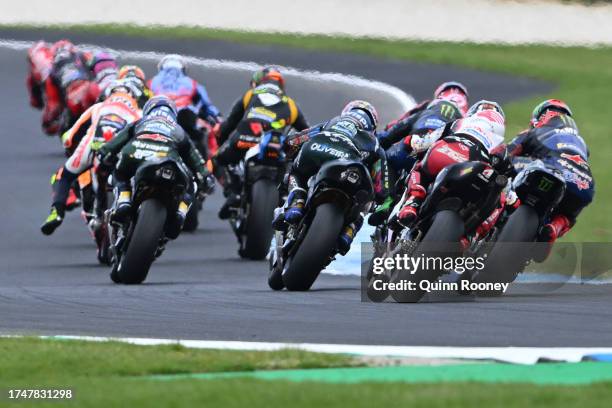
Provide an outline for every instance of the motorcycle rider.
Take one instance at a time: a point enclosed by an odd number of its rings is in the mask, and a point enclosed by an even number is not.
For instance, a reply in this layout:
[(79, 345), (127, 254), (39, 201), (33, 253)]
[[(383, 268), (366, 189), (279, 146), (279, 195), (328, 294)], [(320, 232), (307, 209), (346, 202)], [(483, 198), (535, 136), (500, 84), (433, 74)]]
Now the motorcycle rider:
[(281, 73), (275, 67), (267, 67), (253, 73), (250, 83), (250, 89), (239, 99), (235, 102), (227, 119), (221, 126), (218, 141), (221, 146), (213, 159), (215, 174), (220, 175), (221, 169), (225, 169), (224, 195), (228, 198), (219, 212), (220, 219), (227, 219), (231, 213), (231, 207), (238, 205), (241, 188), (239, 177), (231, 171), (228, 165), (235, 165), (241, 161), (249, 148), (257, 145), (264, 134), (272, 130), (282, 132), (291, 127), (299, 131), (308, 128), (308, 124), (302, 112), (293, 99), (285, 94), (285, 82)]
[(102, 92), (112, 83), (118, 78), (118, 65), (115, 57), (106, 51), (95, 51), (87, 62), (94, 81), (97, 83), (100, 90)]
[(44, 108), (42, 122), (44, 131), (49, 135), (60, 133), (69, 128), (84, 111), (96, 101), (100, 92), (97, 82), (91, 80), (90, 72), (86, 64), (84, 55), (78, 52), (73, 44), (67, 40), (60, 40), (53, 45), (51, 51), (54, 57), (51, 71), (45, 82), (45, 91), (48, 102)]
[[(139, 107), (142, 108), (144, 105), (153, 95), (152, 91), (148, 87), (146, 83), (146, 78), (143, 70), (139, 67), (135, 65), (123, 65), (118, 72), (117, 79), (133, 83), (135, 89), (139, 90), (139, 95), (135, 95)], [(109, 90), (107, 87), (101, 94), (98, 101), (102, 101), (109, 96)]]
[[(443, 83), (436, 88), (433, 95), (433, 100), (425, 100), (407, 112), (399, 119), (388, 124), (383, 132), (376, 132), (382, 147), (387, 150), (400, 141), (411, 135), (421, 135), (426, 134), (436, 129), (461, 118), (465, 115), (468, 109), (468, 92), (466, 87), (462, 83), (452, 81)], [(406, 147), (409, 153), (412, 150), (409, 144)], [(417, 140), (412, 140), (413, 143)]]
[(39, 41), (29, 48), (27, 57), (29, 65), (29, 71), (27, 76), (26, 83), (30, 99), (30, 105), (37, 109), (42, 109), (44, 105), (44, 84), (51, 70), (53, 62), (53, 55), (51, 51), (51, 45), (43, 41)]
[(566, 234), (575, 224), (578, 216), (582, 210), (592, 202), (595, 190), (594, 181), (588, 161), (589, 151), (587, 146), (579, 131), (570, 108), (565, 102), (555, 99), (548, 99), (537, 105), (533, 111), (529, 128), (518, 135), (508, 145), (509, 155), (514, 156), (523, 156), (541, 160), (546, 164), (563, 171), (566, 184), (566, 191), (564, 197), (540, 232), (539, 241), (550, 243), (549, 250), (556, 240)]
[(507, 150), (503, 143), (505, 130), (505, 115), (500, 105), (491, 101), (482, 100), (471, 106), (464, 118), (448, 124), (425, 136), (416, 144), (408, 140), (413, 152), (426, 152), (425, 157), (415, 165), (408, 178), (407, 188), (403, 199), (403, 203), (397, 217), (402, 225), (409, 226), (417, 219), (419, 207), (426, 198), (427, 186), (434, 181), (438, 173), (446, 167), (456, 163), (468, 161), (481, 161), (489, 163), (505, 172), (510, 166)]
[[(433, 93), (433, 100), (425, 100), (406, 113), (399, 119), (388, 124), (382, 132), (377, 133), (381, 146), (385, 149), (390, 173), (391, 186), (395, 186), (395, 182), (402, 171), (410, 171), (417, 159), (413, 153), (413, 146), (417, 147), (421, 143), (422, 137), (447, 124), (463, 117), (468, 108), (468, 92), (465, 86), (458, 82), (451, 81), (440, 84)], [(378, 207), (376, 212), (370, 216), (368, 222), (372, 225), (378, 225), (386, 219), (390, 210), (396, 203), (403, 191), (399, 191), (394, 193), (386, 199), (384, 204)]]
[[(117, 190), (117, 199), (112, 215), (112, 219), (117, 222), (124, 222), (133, 213), (131, 179), (141, 164), (146, 161), (148, 157), (157, 156), (161, 153), (166, 157), (174, 159), (189, 174), (193, 175), (197, 179), (198, 185), (198, 194), (206, 194), (210, 192), (213, 186), (214, 182), (207, 169), (203, 158), (183, 129), (177, 122), (178, 111), (175, 102), (165, 95), (157, 95), (150, 99), (145, 105), (142, 112), (142, 118), (128, 125), (112, 140), (100, 148), (98, 156), (104, 164), (111, 163), (114, 156), (119, 152), (119, 160), (113, 173)], [(168, 239), (176, 239), (181, 231), (195, 192), (190, 182), (187, 190), (176, 210), (175, 216), (166, 232)]]
[(138, 88), (143, 90), (142, 94), (137, 98), (140, 107), (143, 107), (146, 102), (154, 95), (150, 88), (147, 86), (146, 77), (143, 70), (139, 66), (133, 65), (123, 65), (119, 70), (118, 79), (124, 79), (130, 81), (135, 81)]
[[(304, 207), (308, 191), (308, 179), (317, 173), (323, 163), (340, 158), (359, 160), (376, 176), (373, 177), (377, 203), (382, 203), (389, 193), (388, 173), (385, 153), (374, 134), (378, 123), (378, 113), (370, 103), (358, 100), (347, 103), (340, 115), (326, 122), (290, 136), (286, 143), (290, 155), (297, 155), (288, 175), (289, 192), (284, 213), (280, 212), (274, 222), (275, 228), (282, 229), (283, 221), (290, 224), (297, 224), (304, 215)], [(353, 240), (363, 223), (363, 215), (357, 221), (345, 226), (338, 240), (338, 250), (343, 255), (347, 253)], [(321, 150), (320, 146), (329, 147)]]
[[(95, 154), (100, 147), (115, 136), (120, 130), (140, 117), (140, 111), (135, 97), (140, 91), (132, 83), (118, 80), (108, 87), (109, 95), (104, 102), (97, 103), (89, 108), (79, 119), (67, 133), (67, 141), (71, 142), (76, 134), (84, 134), (76, 148), (59, 172), (53, 185), (53, 202), (50, 214), (41, 228), (44, 235), (51, 235), (62, 222), (65, 214), (65, 205), (72, 183), (82, 174), (88, 171), (95, 165), (94, 160)], [(89, 200), (83, 199), (84, 211), (89, 222), (93, 217), (91, 213), (91, 205), (85, 205)], [(102, 217), (102, 209), (97, 209), (96, 217)]]
[(215, 133), (221, 121), (221, 115), (219, 110), (211, 101), (204, 86), (200, 84), (194, 79), (187, 75), (187, 63), (181, 55), (171, 54), (161, 59), (158, 65), (158, 72), (149, 82), (149, 87), (155, 95), (165, 95), (174, 100), (179, 110), (178, 122), (189, 135), (204, 158), (208, 156), (206, 147), (208, 142), (204, 140), (205, 132), (198, 129), (198, 120), (202, 120), (201, 124), (210, 131), (216, 127)]

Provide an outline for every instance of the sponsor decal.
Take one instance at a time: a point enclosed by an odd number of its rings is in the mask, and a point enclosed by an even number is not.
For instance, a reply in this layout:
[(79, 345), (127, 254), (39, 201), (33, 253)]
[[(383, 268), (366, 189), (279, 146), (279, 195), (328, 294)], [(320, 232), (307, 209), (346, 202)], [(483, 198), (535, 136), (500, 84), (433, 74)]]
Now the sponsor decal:
[(486, 180), (489, 180), (492, 175), (494, 171), (492, 168), (485, 168), (481, 173)]
[(443, 104), (440, 111), (442, 115), (443, 116), (447, 118), (452, 118), (456, 111), (456, 108), (448, 104)]
[(461, 170), (460, 175), (463, 176), (469, 174), (473, 171), (473, 169), (472, 167), (468, 167)]
[(570, 127), (563, 127), (565, 128), (558, 129), (554, 129), (554, 133), (559, 134), (567, 134), (578, 135), (578, 133), (577, 129)]
[(262, 115), (268, 116), (269, 118), (274, 119), (277, 117), (277, 114), (274, 112), (270, 110), (263, 107), (256, 107), (252, 110)]
[(449, 157), (455, 161), (460, 162), (467, 161), (469, 157), (461, 153), (450, 148), (448, 145), (444, 144), (436, 149), (436, 151)]
[(168, 152), (170, 149), (170, 147), (165, 145), (161, 145), (150, 143), (143, 142), (139, 140), (135, 140), (132, 144), (136, 149), (141, 150), (146, 150), (156, 152)]
[(317, 143), (313, 143), (310, 147), (311, 151), (316, 151), (325, 153), (338, 158), (348, 158), (349, 154), (333, 148), (328, 146)]
[(544, 177), (542, 178), (541, 178), (538, 185), (538, 189), (543, 192), (549, 192), (551, 189), (554, 183), (553, 180)]
[(274, 129), (282, 129), (286, 127), (287, 125), (286, 121), (285, 119), (281, 119), (271, 123), (271, 127)]
[(435, 129), (436, 129), (445, 125), (447, 123), (443, 121), (443, 120), (435, 118), (429, 118), (425, 121), (424, 128)]
[(579, 155), (572, 155), (564, 153), (561, 153), (561, 157), (562, 157), (571, 161), (575, 163), (580, 166), (584, 167), (584, 166), (588, 165), (586, 161)]
[(250, 148), (258, 145), (258, 142), (252, 142), (241, 140), (239, 140), (236, 146), (237, 146), (238, 149), (248, 149)]
[(573, 184), (580, 190), (585, 190), (589, 189), (591, 184), (592, 178), (589, 177), (589, 179), (582, 178), (573, 170), (563, 170), (563, 176), (566, 182)]
[(355, 123), (351, 121), (347, 120), (341, 120), (334, 124), (330, 129), (331, 130), (337, 132), (339, 132), (346, 135), (353, 135), (357, 133), (358, 131)]
[(563, 159), (557, 160), (557, 161), (564, 169), (564, 174), (566, 171), (565, 169), (570, 170), (568, 171), (574, 174), (575, 174), (581, 178), (587, 180), (588, 182), (592, 182), (592, 177), (588, 174), (580, 170), (573, 165), (567, 161)]
[(133, 144), (136, 144), (138, 140), (151, 140), (157, 142), (167, 143), (169, 141), (167, 137), (163, 135), (159, 134), (153, 134), (155, 133), (151, 134), (142, 134), (137, 136), (137, 141)]

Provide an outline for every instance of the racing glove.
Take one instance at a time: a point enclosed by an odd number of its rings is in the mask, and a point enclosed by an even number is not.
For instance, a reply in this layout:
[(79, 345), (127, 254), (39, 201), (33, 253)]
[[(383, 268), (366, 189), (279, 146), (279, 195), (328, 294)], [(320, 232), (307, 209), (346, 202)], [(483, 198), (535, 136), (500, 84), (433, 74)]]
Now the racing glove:
[(508, 153), (508, 150), (505, 144), (501, 144), (492, 150), (490, 154), (491, 156), (491, 164), (493, 168), (501, 174), (511, 176), (511, 177), (515, 175), (515, 171), (511, 161), (511, 157)]

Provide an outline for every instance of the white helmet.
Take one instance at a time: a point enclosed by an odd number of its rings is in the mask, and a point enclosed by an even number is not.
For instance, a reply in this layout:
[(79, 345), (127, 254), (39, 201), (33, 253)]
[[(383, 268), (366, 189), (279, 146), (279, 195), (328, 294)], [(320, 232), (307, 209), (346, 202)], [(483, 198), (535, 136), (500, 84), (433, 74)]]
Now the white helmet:
[(501, 114), (505, 121), (505, 114), (502, 108), (497, 102), (485, 100), (480, 100), (472, 105), (467, 112), (466, 116), (470, 116), (476, 114), (474, 113), (480, 112), (486, 110), (492, 110), (497, 112)]
[(160, 61), (157, 66), (159, 71), (172, 68), (178, 69), (185, 74), (187, 70), (187, 64), (185, 60), (181, 55), (175, 54), (170, 54), (163, 57)]
[(453, 133), (468, 135), (479, 141), (489, 152), (502, 143), (503, 143), (505, 134), (505, 117), (498, 104), (494, 103), (499, 109), (493, 109), (485, 108), (479, 109), (479, 103), (473, 105), (468, 112), (468, 116), (456, 122), (453, 126)]

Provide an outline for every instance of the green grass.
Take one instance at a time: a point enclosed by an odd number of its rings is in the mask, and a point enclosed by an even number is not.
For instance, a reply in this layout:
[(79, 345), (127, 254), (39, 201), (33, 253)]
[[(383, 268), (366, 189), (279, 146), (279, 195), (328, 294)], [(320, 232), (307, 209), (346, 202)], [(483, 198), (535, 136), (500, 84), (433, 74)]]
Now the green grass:
[(234, 351), (218, 350), (203, 350), (184, 347), (180, 345), (146, 346), (131, 345), (119, 342), (97, 342), (53, 339), (23, 338), (0, 338), (0, 381), (5, 380), (3, 373), (10, 373), (10, 380), (16, 383), (38, 381), (60, 381), (76, 374), (86, 377), (103, 377), (112, 375), (125, 377), (161, 374), (178, 374), (207, 372), (248, 371), (259, 369), (317, 368), (328, 367), (340, 367), (358, 364), (350, 357), (340, 355), (313, 353), (290, 349), (271, 352)]
[[(118, 343), (97, 343), (68, 340), (55, 340), (0, 338), (0, 406), (29, 407), (63, 406), (88, 407), (177, 407), (181, 406), (230, 407), (310, 407), (314, 406), (339, 407), (403, 406), (454, 407), (491, 406), (518, 407), (532, 406), (551, 407), (608, 407), (612, 391), (611, 383), (600, 383), (582, 386), (541, 386), (526, 384), (496, 384), (466, 383), (421, 384), (387, 383), (331, 384), (311, 381), (301, 382), (236, 379), (205, 380), (185, 379), (164, 382), (138, 377), (155, 374), (226, 371), (245, 371), (259, 369), (330, 367), (356, 364), (350, 357), (285, 350), (277, 352), (243, 352), (189, 349), (173, 346), (137, 346)], [(13, 388), (72, 388), (75, 398), (69, 402), (7, 402), (7, 390)]]
[(200, 39), (219, 39), (249, 43), (276, 44), (304, 49), (351, 52), (387, 58), (462, 66), (476, 69), (524, 76), (553, 82), (558, 86), (554, 93), (531, 98), (504, 106), (508, 119), (507, 134), (509, 138), (527, 126), (529, 117), (534, 105), (545, 98), (554, 97), (566, 100), (572, 107), (581, 132), (591, 149), (591, 163), (597, 185), (595, 202), (582, 213), (575, 228), (568, 234), (566, 241), (612, 242), (612, 218), (609, 214), (612, 191), (609, 180), (612, 175), (612, 102), (610, 95), (612, 80), (612, 48), (559, 47), (539, 45), (511, 46), (503, 45), (481, 45), (465, 43), (394, 41), (368, 38), (356, 39), (315, 35), (303, 36), (294, 35), (228, 31), (191, 27), (146, 27), (123, 25), (72, 25), (53, 28), (109, 34), (120, 34), (136, 36)]

